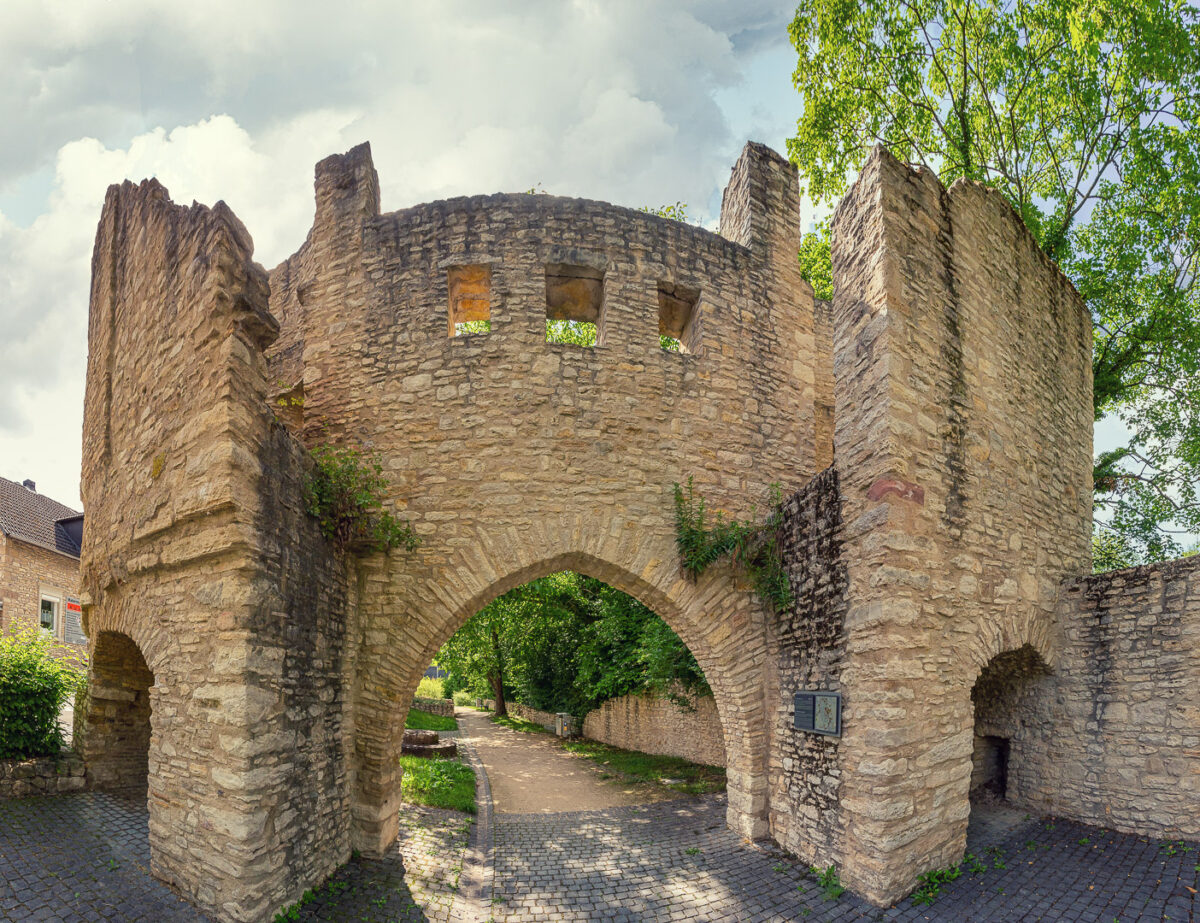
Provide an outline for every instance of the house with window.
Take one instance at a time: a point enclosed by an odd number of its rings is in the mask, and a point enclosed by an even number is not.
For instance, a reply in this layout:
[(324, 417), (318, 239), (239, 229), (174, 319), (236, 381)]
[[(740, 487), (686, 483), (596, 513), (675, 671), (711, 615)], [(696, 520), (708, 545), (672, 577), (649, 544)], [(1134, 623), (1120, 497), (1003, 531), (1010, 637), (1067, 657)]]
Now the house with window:
[(63, 655), (84, 650), (87, 640), (81, 627), (80, 584), (80, 551), (82, 538), (83, 514), (37, 492), (35, 481), (29, 480), (20, 483), (0, 478), (0, 633), (21, 627), (38, 626), (56, 639), (58, 649)]

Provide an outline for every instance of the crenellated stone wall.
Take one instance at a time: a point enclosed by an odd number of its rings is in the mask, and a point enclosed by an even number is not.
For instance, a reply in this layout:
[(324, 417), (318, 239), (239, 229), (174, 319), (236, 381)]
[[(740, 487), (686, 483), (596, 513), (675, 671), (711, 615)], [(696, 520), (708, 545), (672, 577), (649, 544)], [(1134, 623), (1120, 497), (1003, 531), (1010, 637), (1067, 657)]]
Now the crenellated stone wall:
[(351, 580), (304, 512), (301, 499), (306, 456), (270, 411), (264, 354), (278, 327), (267, 311), (267, 276), (252, 260), (249, 234), (227, 207), (175, 206), (156, 181), (110, 187), (100, 221), (94, 255), (84, 438), (84, 616), (92, 664), (78, 741), (98, 787), (148, 793), (152, 870), (195, 902), (227, 920), (262, 920), (337, 866), (350, 853), (344, 713), (349, 694), (345, 657)]
[(872, 154), (833, 218), (835, 426), (834, 455), (842, 501), (841, 553), (847, 575), (846, 656), (839, 677), (845, 693), (844, 734), (839, 745), (843, 881), (881, 903), (913, 887), (920, 872), (958, 862), (965, 845), (974, 725), (971, 690), (982, 669), (997, 655), (1029, 645), (1054, 669), (1063, 643), (1056, 617), (1064, 580), (1091, 569), (1091, 318), (1072, 286), (1041, 251), (1013, 209), (993, 190), (961, 180), (947, 191), (927, 169), (911, 169), (879, 148)]

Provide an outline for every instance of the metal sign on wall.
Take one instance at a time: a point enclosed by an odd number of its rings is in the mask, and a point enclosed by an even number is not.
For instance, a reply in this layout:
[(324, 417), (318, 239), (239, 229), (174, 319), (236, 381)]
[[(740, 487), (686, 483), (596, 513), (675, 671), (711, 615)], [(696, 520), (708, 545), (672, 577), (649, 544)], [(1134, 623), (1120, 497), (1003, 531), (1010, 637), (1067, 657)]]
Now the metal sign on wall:
[(818, 691), (806, 691), (794, 693), (794, 725), (796, 729), (829, 736), (841, 736), (841, 694), (836, 692)]

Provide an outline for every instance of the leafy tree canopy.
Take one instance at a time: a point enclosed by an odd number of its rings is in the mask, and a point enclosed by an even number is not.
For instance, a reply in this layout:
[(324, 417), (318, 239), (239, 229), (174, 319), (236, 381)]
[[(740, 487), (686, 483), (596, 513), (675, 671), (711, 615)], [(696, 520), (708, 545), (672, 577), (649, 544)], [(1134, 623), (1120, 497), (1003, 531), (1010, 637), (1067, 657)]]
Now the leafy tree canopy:
[[(1200, 475), (1200, 389), (1196, 367), (1200, 343), (1200, 10), (1179, 0), (802, 0), (789, 30), (800, 60), (793, 81), (803, 100), (803, 113), (788, 149), (815, 201), (838, 198), (875, 143), (884, 143), (896, 156), (932, 167), (947, 184), (960, 177), (992, 185), (1010, 201), (1039, 243), (1073, 280), (1092, 312), (1095, 335), (1094, 371), (1096, 416), (1117, 414), (1134, 434), (1126, 447), (1097, 459), (1096, 500), (1137, 557), (1153, 560), (1179, 553), (1178, 533), (1200, 531), (1196, 488)], [(810, 257), (822, 242), (820, 232), (811, 243), (806, 275), (816, 286), (821, 264)]]
[(568, 711), (580, 717), (608, 698), (639, 692), (657, 692), (685, 702), (709, 691), (702, 672), (687, 647), (651, 609), (603, 582), (572, 572), (560, 572), (515, 588), (487, 605), (445, 644), (434, 660), (450, 673), (447, 687), (467, 689), (496, 699), (498, 713), (508, 698), (548, 711)]

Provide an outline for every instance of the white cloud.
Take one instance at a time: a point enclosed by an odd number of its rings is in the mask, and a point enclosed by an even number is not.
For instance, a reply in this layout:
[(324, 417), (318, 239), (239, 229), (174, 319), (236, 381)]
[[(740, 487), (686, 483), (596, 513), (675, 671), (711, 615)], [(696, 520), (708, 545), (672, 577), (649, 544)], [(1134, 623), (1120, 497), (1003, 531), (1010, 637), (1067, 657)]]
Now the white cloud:
[[(270, 268), (300, 245), (312, 221), (312, 165), (324, 156), (370, 139), (387, 210), (447, 196), (542, 187), (554, 193), (605, 199), (632, 206), (684, 201), (703, 219), (745, 138), (734, 137), (726, 111), (742, 92), (745, 68), (785, 45), (789, 8), (774, 1), (738, 4), (619, 0), (508, 4), (361, 2), (330, 6), (274, 0), (169, 5), (149, 0), (64, 0), (55, 4), (0, 4), (0, 82), (16, 91), (0, 95), (0, 117), (17, 143), (0, 146), (0, 191), (24, 202), (39, 199), (22, 181), (44, 183), (52, 163), (55, 177), (43, 212), (24, 228), (0, 217), (0, 474), (13, 479), (33, 477), (48, 494), (76, 503), (91, 247), (104, 191), (110, 183), (156, 175), (177, 202), (226, 200), (251, 231), (259, 261)], [(759, 111), (754, 126), (771, 121)]]

